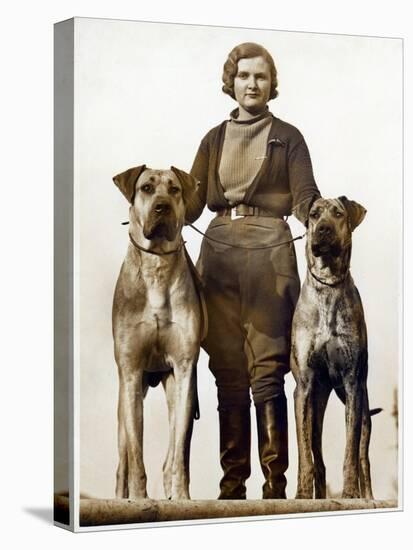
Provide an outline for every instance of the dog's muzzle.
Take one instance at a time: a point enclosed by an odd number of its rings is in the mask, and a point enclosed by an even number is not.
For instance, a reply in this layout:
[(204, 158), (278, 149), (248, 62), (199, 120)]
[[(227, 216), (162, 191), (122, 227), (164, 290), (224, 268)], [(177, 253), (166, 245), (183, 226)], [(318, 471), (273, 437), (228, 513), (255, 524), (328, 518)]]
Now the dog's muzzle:
[(323, 222), (318, 225), (314, 231), (311, 246), (312, 253), (315, 257), (326, 256), (339, 256), (341, 252), (341, 247), (333, 226), (330, 224)]
[(162, 200), (158, 200), (153, 206), (146, 222), (143, 228), (144, 237), (150, 240), (157, 239), (165, 239), (172, 242), (176, 237), (178, 229), (177, 218), (173, 208), (169, 201)]

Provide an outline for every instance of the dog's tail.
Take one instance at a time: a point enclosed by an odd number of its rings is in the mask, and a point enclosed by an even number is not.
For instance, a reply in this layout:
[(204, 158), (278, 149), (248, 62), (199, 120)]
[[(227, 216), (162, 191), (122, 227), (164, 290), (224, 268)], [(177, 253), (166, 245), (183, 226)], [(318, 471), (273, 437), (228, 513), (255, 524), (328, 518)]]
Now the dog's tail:
[[(342, 387), (335, 387), (334, 389), (337, 395), (344, 405), (345, 405), (346, 400), (345, 398), (345, 394)], [(383, 408), (377, 407), (379, 408), (374, 408), (369, 410), (370, 416), (371, 417), (378, 414), (383, 411)]]

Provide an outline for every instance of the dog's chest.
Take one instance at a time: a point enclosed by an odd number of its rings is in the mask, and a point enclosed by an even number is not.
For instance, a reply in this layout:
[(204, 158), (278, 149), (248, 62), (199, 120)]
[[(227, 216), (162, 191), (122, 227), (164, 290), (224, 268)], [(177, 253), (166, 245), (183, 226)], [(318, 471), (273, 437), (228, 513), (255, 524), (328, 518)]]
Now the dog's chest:
[[(181, 320), (181, 312), (185, 310), (188, 314), (188, 301), (191, 297), (192, 286), (188, 282), (185, 269), (172, 270), (168, 270), (163, 267), (152, 267), (141, 271), (142, 279), (145, 287), (143, 308), (140, 314), (142, 317), (142, 321), (159, 329), (166, 329)], [(186, 323), (178, 322), (179, 325)]]
[(147, 347), (155, 346), (160, 349), (169, 349), (172, 341), (179, 341), (185, 336), (188, 341), (188, 333), (198, 335), (199, 331), (196, 325), (199, 317), (195, 292), (190, 274), (186, 268), (186, 261), (173, 258), (154, 258), (145, 256), (144, 261), (139, 263), (125, 262), (117, 287), (114, 305), (114, 319), (115, 327), (124, 329), (140, 342), (145, 343)]
[(315, 329), (315, 336), (318, 343), (322, 345), (334, 338), (346, 338), (353, 334), (353, 310), (349, 305), (343, 295), (338, 293), (327, 293), (324, 295), (318, 295), (316, 304), (317, 310), (317, 321)]
[(363, 320), (362, 307), (355, 286), (342, 291), (338, 289), (327, 289), (323, 292), (318, 292), (315, 297), (314, 306), (317, 310), (315, 326), (311, 328), (313, 332), (312, 354), (315, 358), (320, 357), (331, 367), (339, 367), (346, 366), (352, 362), (349, 357), (356, 356), (366, 345), (365, 325)]
[(172, 315), (172, 309), (169, 295), (161, 292), (157, 289), (151, 289), (147, 294), (144, 308), (140, 315), (142, 317), (142, 321), (158, 329), (166, 327), (173, 322)]
[(165, 325), (172, 322), (173, 290), (169, 285), (165, 274), (157, 272), (153, 272), (150, 276), (146, 276), (145, 280), (146, 292), (142, 314), (142, 320), (150, 323), (152, 322), (159, 326), (159, 324)]

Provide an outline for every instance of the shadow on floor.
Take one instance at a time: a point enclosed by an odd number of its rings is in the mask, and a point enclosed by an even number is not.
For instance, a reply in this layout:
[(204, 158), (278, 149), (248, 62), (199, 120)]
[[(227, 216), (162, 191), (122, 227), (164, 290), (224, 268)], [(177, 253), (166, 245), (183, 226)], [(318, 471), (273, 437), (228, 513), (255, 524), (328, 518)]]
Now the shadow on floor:
[(50, 506), (50, 508), (25, 508), (24, 511), (25, 512), (51, 525), (53, 525), (53, 510)]

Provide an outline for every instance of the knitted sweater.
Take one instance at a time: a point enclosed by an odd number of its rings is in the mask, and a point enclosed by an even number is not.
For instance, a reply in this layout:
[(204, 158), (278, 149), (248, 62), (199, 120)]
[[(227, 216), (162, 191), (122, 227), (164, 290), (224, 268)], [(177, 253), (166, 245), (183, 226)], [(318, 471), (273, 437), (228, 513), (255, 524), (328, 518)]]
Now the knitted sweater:
[(231, 205), (235, 205), (241, 203), (249, 186), (258, 172), (265, 157), (269, 132), (272, 120), (271, 113), (267, 112), (251, 119), (241, 121), (232, 117), (226, 126), (223, 146), (219, 169), (219, 178), (224, 190), (224, 196)]
[[(275, 117), (271, 114), (272, 122), (268, 137), (266, 155), (261, 167), (248, 188), (241, 203), (260, 207), (279, 217), (287, 216), (293, 213), (301, 222), (306, 223), (310, 206), (314, 200), (320, 196), (313, 174), (311, 161), (308, 149), (303, 137), (297, 128)], [(228, 120), (209, 131), (202, 140), (197, 153), (190, 173), (199, 181), (197, 196), (186, 216), (188, 223), (195, 221), (201, 214), (205, 205), (213, 211), (231, 207), (225, 196), (219, 176), (219, 167), (222, 153), (225, 131)]]

